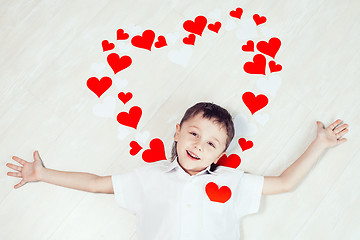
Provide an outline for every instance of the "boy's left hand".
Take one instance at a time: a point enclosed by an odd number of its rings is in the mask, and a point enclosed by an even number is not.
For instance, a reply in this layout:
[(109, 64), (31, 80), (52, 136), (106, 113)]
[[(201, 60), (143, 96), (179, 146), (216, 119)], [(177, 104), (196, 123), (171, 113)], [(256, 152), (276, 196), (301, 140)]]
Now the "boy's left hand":
[(317, 141), (326, 148), (329, 148), (338, 145), (348, 140), (345, 138), (339, 139), (348, 132), (348, 124), (345, 124), (339, 125), (342, 121), (338, 119), (327, 127), (325, 129), (323, 123), (319, 121), (317, 121), (317, 136), (315, 140)]

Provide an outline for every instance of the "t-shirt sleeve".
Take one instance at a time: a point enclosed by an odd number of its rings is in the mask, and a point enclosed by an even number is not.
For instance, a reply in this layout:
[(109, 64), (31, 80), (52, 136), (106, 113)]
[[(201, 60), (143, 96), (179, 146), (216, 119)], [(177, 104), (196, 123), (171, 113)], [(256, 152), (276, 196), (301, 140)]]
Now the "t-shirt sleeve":
[(258, 212), (260, 205), (262, 195), (262, 191), (264, 182), (264, 177), (252, 174), (244, 173), (239, 182), (237, 190), (236, 199), (237, 213), (239, 219), (246, 215), (252, 214)]
[(112, 175), (112, 181), (114, 192), (115, 199), (118, 204), (123, 208), (137, 215), (141, 209), (143, 197), (143, 187), (140, 179), (141, 175), (139, 173), (137, 168), (129, 172), (120, 174)]

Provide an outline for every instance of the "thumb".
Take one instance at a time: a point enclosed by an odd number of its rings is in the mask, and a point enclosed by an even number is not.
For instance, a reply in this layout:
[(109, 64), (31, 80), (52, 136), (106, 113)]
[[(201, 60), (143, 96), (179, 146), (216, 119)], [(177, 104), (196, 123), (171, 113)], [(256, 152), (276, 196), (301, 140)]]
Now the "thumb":
[(320, 121), (316, 121), (318, 129), (319, 128), (323, 128), (323, 123)]
[(34, 160), (41, 160), (41, 159), (37, 150), (34, 152)]
[(43, 167), (45, 167), (43, 162), (40, 156), (39, 155), (38, 151), (36, 150), (34, 153), (34, 161), (39, 161)]

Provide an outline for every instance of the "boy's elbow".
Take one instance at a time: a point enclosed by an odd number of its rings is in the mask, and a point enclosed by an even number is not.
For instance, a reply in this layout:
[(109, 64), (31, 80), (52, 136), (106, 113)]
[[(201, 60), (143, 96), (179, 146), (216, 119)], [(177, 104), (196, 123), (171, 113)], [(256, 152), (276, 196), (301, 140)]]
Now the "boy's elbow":
[(284, 186), (285, 192), (292, 192), (295, 188), (295, 186), (291, 184), (285, 184), (285, 188)]
[(114, 194), (114, 193), (111, 176), (98, 176), (98, 177), (94, 179), (91, 185), (91, 192), (96, 193), (101, 193)]

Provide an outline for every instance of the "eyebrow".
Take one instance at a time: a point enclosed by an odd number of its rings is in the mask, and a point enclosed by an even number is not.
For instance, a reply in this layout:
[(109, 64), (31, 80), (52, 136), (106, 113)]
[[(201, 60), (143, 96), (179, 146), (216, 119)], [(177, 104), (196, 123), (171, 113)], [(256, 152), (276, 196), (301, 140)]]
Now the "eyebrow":
[[(212, 138), (219, 143), (220, 146), (220, 142), (217, 138), (213, 137)], [(199, 130), (201, 130), (199, 128), (193, 125), (192, 125), (188, 127), (193, 127)]]

